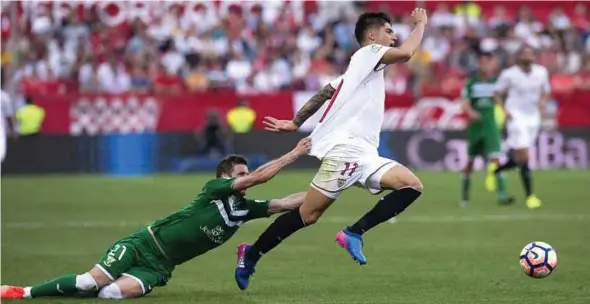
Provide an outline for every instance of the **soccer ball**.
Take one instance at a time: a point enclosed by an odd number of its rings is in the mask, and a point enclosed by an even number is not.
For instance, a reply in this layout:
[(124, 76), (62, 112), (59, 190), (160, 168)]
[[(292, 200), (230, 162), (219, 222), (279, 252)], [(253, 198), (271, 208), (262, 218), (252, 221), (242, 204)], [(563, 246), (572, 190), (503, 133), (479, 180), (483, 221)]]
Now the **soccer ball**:
[(553, 272), (557, 266), (557, 256), (555, 251), (552, 246), (544, 242), (533, 242), (526, 245), (521, 252), (520, 257), (520, 264), (524, 273), (533, 278), (545, 278)]

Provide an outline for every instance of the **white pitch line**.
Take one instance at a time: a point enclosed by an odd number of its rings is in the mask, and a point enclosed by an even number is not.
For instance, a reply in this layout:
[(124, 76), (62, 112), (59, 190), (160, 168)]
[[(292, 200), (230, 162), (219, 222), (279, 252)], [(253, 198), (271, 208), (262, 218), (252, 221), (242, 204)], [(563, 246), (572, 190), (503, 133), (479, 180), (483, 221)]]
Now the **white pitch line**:
[[(390, 223), (457, 223), (505, 222), (525, 222), (538, 221), (561, 222), (590, 222), (590, 214), (499, 214), (497, 215), (473, 215), (469, 216), (453, 215), (431, 216), (401, 216), (390, 221)], [(27, 230), (61, 228), (112, 228), (141, 227), (149, 224), (152, 222), (128, 221), (76, 221), (46, 222), (26, 221), (24, 222), (6, 222), (2, 224), (2, 229)], [(350, 217), (328, 216), (320, 219), (320, 223), (346, 224), (356, 221), (357, 218)], [(272, 220), (256, 220), (248, 224), (267, 224)]]

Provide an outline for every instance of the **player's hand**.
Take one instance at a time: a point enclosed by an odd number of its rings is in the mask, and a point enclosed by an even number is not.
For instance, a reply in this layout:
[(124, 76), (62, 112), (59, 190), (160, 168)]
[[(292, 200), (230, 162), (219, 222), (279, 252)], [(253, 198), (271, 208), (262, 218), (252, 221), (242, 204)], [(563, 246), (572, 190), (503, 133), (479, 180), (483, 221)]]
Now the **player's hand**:
[(298, 155), (305, 155), (309, 153), (311, 149), (311, 139), (308, 137), (307, 137), (300, 140), (294, 150)]
[(427, 14), (425, 9), (421, 8), (416, 8), (412, 11), (411, 15), (411, 19), (414, 25), (421, 23), (422, 23), (425, 25), (427, 24), (428, 20)]
[(293, 132), (297, 130), (299, 128), (290, 120), (279, 120), (273, 117), (268, 116), (264, 118), (263, 123), (265, 126), (265, 130), (273, 132), (281, 133), (286, 132)]
[(468, 119), (471, 121), (476, 121), (480, 119), (480, 117), (479, 113), (478, 113), (474, 111), (469, 111), (468, 113), (467, 111)]
[(504, 111), (505, 115), (505, 119), (506, 121), (510, 121), (512, 118), (512, 114), (511, 116), (510, 112)]

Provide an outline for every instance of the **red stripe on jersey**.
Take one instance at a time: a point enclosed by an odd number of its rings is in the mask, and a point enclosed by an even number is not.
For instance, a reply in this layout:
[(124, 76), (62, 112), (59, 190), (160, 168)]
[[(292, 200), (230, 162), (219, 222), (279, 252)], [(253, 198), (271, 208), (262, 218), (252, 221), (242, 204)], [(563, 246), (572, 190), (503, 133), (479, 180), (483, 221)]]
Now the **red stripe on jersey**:
[(327, 114), (333, 105), (333, 104), (337, 97), (343, 84), (343, 80), (342, 79), (340, 83), (338, 86), (325, 111), (321, 117), (319, 121), (320, 123), (323, 122), (323, 121), (327, 115)]

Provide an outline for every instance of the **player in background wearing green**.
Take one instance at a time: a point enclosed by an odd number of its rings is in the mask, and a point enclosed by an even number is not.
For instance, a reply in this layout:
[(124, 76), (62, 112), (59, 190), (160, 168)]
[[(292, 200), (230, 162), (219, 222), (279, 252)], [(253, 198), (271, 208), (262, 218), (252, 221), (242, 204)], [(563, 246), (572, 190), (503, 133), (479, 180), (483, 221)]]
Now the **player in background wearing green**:
[(463, 172), (461, 199), (462, 206), (469, 204), (471, 176), (475, 157), (483, 155), (488, 163), (486, 182), (486, 188), (491, 191), (496, 190), (498, 195), (498, 203), (503, 204), (509, 204), (513, 202), (513, 198), (507, 195), (504, 177), (501, 173), (495, 176), (494, 172), (498, 166), (501, 149), (501, 131), (498, 122), (494, 98), (494, 89), (496, 78), (497, 61), (492, 53), (480, 53), (478, 61), (478, 71), (467, 80), (461, 93), (462, 101), (462, 106), (468, 117), (469, 121), (466, 132), (469, 160)]
[(305, 192), (291, 195), (281, 199), (263, 200), (245, 199), (246, 189), (266, 182), (273, 178), (280, 170), (300, 157), (308, 153), (311, 147), (311, 140), (307, 138), (300, 141), (294, 149), (281, 157), (262, 166), (249, 174), (246, 158), (235, 155), (224, 158), (217, 167), (217, 177), (207, 182), (195, 200), (184, 208), (161, 219), (112, 244), (98, 263), (88, 272), (78, 275), (72, 274), (63, 276), (41, 284), (30, 287), (2, 286), (0, 299), (17, 299), (62, 296), (96, 296), (107, 299), (122, 299), (139, 297), (148, 294), (154, 287), (166, 285), (175, 267), (219, 246), (229, 240), (242, 224), (247, 221), (298, 208), (304, 200)]

